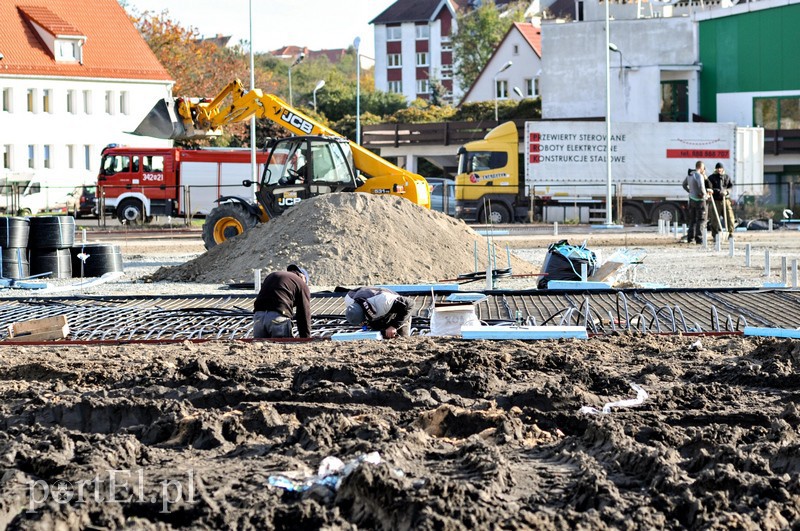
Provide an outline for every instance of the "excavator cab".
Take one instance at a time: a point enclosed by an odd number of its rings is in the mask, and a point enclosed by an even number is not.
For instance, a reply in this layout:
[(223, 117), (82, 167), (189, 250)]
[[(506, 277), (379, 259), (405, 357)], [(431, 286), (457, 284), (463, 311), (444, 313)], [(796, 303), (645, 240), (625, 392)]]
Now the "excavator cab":
[(335, 137), (313, 136), (285, 138), (274, 143), (263, 172), (257, 195), (260, 204), (271, 219), (305, 199), (326, 193), (339, 192), (353, 192), (357, 186), (356, 178), (353, 172), (352, 154), (347, 140)]

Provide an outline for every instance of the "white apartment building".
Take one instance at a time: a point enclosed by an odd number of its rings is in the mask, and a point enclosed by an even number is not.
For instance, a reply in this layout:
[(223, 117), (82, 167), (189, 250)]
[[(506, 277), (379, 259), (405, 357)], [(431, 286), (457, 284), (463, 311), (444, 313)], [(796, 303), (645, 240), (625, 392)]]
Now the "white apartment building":
[(449, 103), (457, 102), (463, 93), (454, 76), (454, 62), (451, 38), (456, 29), (456, 3), (452, 0), (398, 0), (369, 23), (374, 24), (375, 42), (375, 89), (404, 95), (408, 102), (418, 98), (430, 99), (432, 95), (432, 84), (436, 83), (442, 87), (442, 99)]

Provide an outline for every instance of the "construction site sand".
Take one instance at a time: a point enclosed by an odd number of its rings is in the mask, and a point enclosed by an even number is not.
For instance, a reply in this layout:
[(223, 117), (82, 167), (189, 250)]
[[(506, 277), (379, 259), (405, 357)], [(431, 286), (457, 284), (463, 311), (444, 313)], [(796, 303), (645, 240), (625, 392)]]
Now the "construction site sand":
[[(338, 285), (431, 282), (474, 271), (475, 248), (483, 258), (488, 252), (486, 239), (461, 222), (441, 213), (421, 208), (406, 200), (391, 196), (346, 193), (322, 195), (302, 202), (283, 215), (244, 233), (179, 266), (160, 269), (152, 275), (153, 281), (230, 282), (252, 281), (254, 268), (267, 271), (285, 269), (288, 264), (295, 263), (307, 268), (315, 285)], [(515, 274), (533, 273), (535, 269), (523, 261), (511, 256)], [(507, 268), (507, 256), (504, 248), (496, 248), (498, 268)]]
[[(731, 337), (621, 336), (582, 341), (496, 342), (419, 338), (382, 342), (289, 344), (225, 342), (71, 347), (5, 347), (0, 354), (0, 529), (386, 529), (796, 529), (800, 520), (800, 415), (798, 404), (800, 345), (790, 340)], [(319, 485), (300, 495), (270, 486), (269, 476), (309, 477), (328, 455), (347, 461), (377, 451), (383, 462), (358, 466), (335, 492)], [(629, 383), (639, 384), (649, 395), (642, 405), (599, 415), (579, 413), (580, 408), (636, 396)]]

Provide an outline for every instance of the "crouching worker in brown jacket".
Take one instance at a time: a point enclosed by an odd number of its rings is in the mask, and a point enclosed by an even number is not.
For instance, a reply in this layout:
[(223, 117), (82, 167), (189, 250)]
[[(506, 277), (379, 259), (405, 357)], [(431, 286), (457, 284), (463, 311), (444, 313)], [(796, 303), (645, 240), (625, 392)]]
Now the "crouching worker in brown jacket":
[(254, 304), (253, 333), (253, 338), (293, 338), (292, 325), (293, 310), (296, 306), (296, 319), (299, 338), (310, 338), (311, 309), (309, 284), (309, 276), (306, 270), (294, 264), (287, 266), (287, 271), (281, 271), (270, 273), (264, 280)]

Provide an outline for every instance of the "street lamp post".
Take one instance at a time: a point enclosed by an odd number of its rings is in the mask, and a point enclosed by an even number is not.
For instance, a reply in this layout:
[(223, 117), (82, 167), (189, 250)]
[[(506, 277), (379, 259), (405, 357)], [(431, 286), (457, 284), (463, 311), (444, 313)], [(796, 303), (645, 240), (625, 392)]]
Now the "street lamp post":
[(289, 100), (290, 106), (293, 106), (292, 79), (292, 68), (296, 66), (302, 62), (305, 57), (305, 53), (301, 52), (294, 61), (289, 67), (288, 71), (289, 91)]
[[(254, 113), (250, 120), (250, 133), (251, 139), (250, 143), (251, 159), (251, 182), (258, 182), (257, 160), (256, 149), (256, 118)], [(250, 91), (255, 89), (253, 38), (253, 27), (252, 4), (252, 0), (249, 0), (249, 34), (250, 44), (249, 48), (250, 84)], [(256, 187), (254, 184), (251, 191), (252, 193), (252, 200), (256, 202)]]
[(359, 49), (361, 40), (358, 35), (353, 42), (356, 54), (357, 80), (356, 107), (356, 144), (360, 144), (361, 131), (360, 124), (360, 56)]
[(612, 182), (611, 159), (611, 108), (610, 85), (610, 55), (611, 51), (610, 42), (610, 31), (609, 0), (605, 0), (605, 41), (606, 95), (606, 163), (607, 179), (606, 202), (606, 225), (612, 226)]
[(512, 61), (508, 61), (497, 71), (493, 78), (494, 101), (495, 121), (499, 121), (498, 113), (497, 84), (497, 76), (512, 66), (513, 62)]
[(325, 84), (325, 80), (320, 80), (313, 91), (313, 100), (314, 110), (316, 113), (317, 109), (317, 100), (316, 95), (318, 90), (322, 88)]

